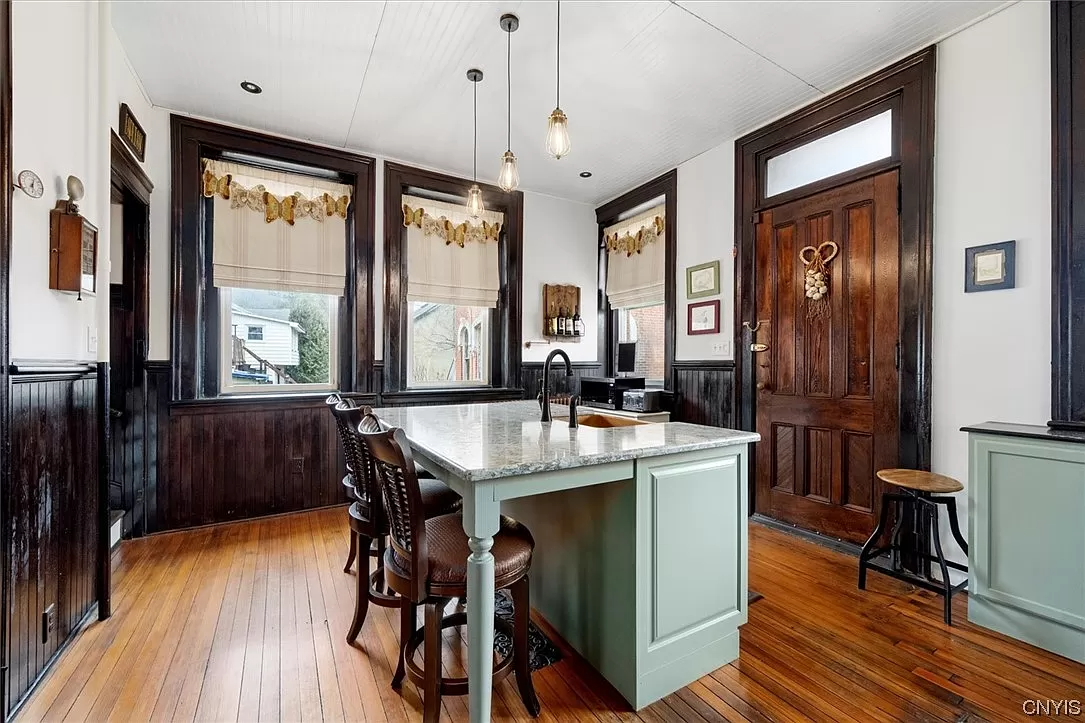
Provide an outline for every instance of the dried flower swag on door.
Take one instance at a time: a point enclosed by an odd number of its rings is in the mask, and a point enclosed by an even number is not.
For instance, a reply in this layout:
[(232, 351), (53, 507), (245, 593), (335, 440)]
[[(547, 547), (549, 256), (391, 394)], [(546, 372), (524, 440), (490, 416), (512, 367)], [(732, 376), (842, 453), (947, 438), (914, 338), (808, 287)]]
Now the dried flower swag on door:
[(835, 242), (827, 241), (815, 246), (807, 246), (800, 250), (800, 257), (806, 269), (805, 274), (805, 293), (808, 317), (814, 318), (827, 315), (832, 309), (829, 301), (830, 275), (828, 265), (837, 256), (839, 249)]

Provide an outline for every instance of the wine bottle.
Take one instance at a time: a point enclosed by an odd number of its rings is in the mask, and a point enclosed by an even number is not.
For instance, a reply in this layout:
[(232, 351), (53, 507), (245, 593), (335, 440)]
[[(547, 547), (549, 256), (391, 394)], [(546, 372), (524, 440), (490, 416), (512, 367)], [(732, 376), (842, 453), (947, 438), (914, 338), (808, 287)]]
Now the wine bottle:
[(564, 308), (560, 308), (558, 313), (557, 324), (557, 335), (566, 335), (565, 322), (565, 315)]
[(582, 336), (583, 322), (579, 313), (579, 307), (577, 304), (573, 318), (573, 336)]

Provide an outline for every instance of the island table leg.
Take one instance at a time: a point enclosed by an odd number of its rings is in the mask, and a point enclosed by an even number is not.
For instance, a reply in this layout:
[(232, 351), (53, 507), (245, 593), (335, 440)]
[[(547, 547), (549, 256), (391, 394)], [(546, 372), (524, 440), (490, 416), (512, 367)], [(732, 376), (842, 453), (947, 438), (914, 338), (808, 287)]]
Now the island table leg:
[(492, 535), (499, 529), (499, 504), (493, 498), (493, 490), (468, 487), (464, 496), (464, 527), (471, 552), (467, 559), (467, 623), (468, 645), (468, 700), (471, 723), (488, 723), (491, 718), (495, 599), (494, 557), (490, 551), (494, 543)]

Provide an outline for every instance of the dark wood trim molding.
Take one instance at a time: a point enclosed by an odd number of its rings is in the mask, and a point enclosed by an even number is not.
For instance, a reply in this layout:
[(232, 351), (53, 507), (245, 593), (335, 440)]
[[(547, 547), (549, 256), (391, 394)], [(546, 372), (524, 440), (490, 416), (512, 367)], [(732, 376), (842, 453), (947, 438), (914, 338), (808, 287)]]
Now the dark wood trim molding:
[(606, 375), (612, 374), (616, 351), (616, 330), (613, 314), (606, 297), (606, 251), (603, 245), (603, 229), (615, 223), (623, 213), (659, 197), (664, 197), (666, 219), (664, 236), (665, 246), (665, 359), (664, 380), (670, 380), (676, 345), (676, 309), (677, 215), (677, 168), (672, 170), (604, 204), (596, 209), (597, 222), (599, 227), (599, 278), (598, 317), (599, 343), (598, 358), (603, 362)]
[(736, 368), (734, 360), (720, 359), (722, 360), (675, 360), (672, 364), (672, 369), (714, 369), (723, 370)]
[[(736, 141), (735, 148), (735, 232), (738, 255), (736, 260), (735, 365), (740, 427), (751, 431), (756, 426), (753, 363), (742, 321), (755, 321), (755, 214), (763, 202), (758, 170), (767, 158), (799, 142), (809, 142), (836, 130), (842, 122), (861, 118), (875, 110), (890, 107), (898, 109), (894, 114), (895, 154), (889, 160), (860, 169), (865, 176), (893, 168), (899, 169), (901, 194), (900, 213), (900, 301), (898, 326), (901, 349), (900, 374), (900, 465), (929, 470), (931, 435), (931, 299), (932, 295), (931, 258), (933, 203), (934, 118), (936, 48), (932, 46)], [(833, 185), (856, 180), (850, 176), (831, 179)], [(755, 476), (751, 468), (751, 488)]]
[(150, 195), (153, 190), (153, 184), (115, 131), (111, 131), (111, 173), (120, 179), (124, 186), (128, 187), (142, 202), (149, 205)]
[(0, 544), (0, 573), (3, 581), (0, 585), (0, 612), (3, 616), (0, 626), (0, 711), (6, 719), (9, 713), (9, 655), (10, 637), (7, 612), (11, 604), (11, 536), (9, 529), (11, 518), (11, 410), (9, 380), (9, 313), (10, 303), (9, 278), (12, 224), (11, 220), (13, 185), (12, 152), (12, 78), (11, 26), (12, 0), (0, 0), (0, 190), (0, 301), (0, 528), (3, 540)]
[(403, 400), (427, 399), (426, 403), (460, 403), (489, 400), (520, 390), (521, 385), (523, 194), (519, 191), (506, 193), (495, 186), (480, 183), (486, 208), (504, 213), (505, 224), (499, 249), (499, 262), (501, 270), (501, 290), (491, 345), (491, 386), (483, 389), (406, 390), (406, 353), (407, 265), (401, 196), (405, 193), (430, 192), (464, 199), (471, 184), (469, 180), (386, 161), (384, 169), (384, 261), (385, 269), (384, 300), (383, 401), (390, 403)]
[(171, 115), (173, 284), (172, 289), (172, 399), (187, 400), (218, 396), (217, 335), (206, 333), (205, 317), (217, 326), (217, 296), (208, 278), (210, 261), (203, 227), (207, 221), (201, 186), (200, 158), (218, 158), (229, 152), (241, 153), (277, 163), (294, 164), (338, 173), (342, 182), (353, 186), (348, 243), (347, 287), (341, 306), (340, 349), (351, 351), (341, 355), (340, 382), (341, 390), (368, 392), (374, 344), (373, 329), (372, 279), (374, 260), (374, 214), (375, 160), (369, 157), (176, 115)]
[(98, 362), (97, 367), (97, 415), (98, 437), (97, 441), (98, 485), (97, 493), (95, 591), (99, 621), (103, 621), (111, 617), (111, 557), (110, 534), (110, 481), (112, 468), (111, 459), (110, 378), (110, 362)]
[[(1085, 203), (1074, 204), (1075, 195), (1085, 194), (1085, 162), (1075, 148), (1085, 149), (1085, 88), (1080, 80), (1085, 74), (1085, 2), (1052, 2), (1051, 7), (1052, 96), (1052, 330), (1051, 427), (1085, 429), (1085, 375), (1080, 371), (1085, 363)], [(1073, 373), (1076, 361), (1078, 374)]]

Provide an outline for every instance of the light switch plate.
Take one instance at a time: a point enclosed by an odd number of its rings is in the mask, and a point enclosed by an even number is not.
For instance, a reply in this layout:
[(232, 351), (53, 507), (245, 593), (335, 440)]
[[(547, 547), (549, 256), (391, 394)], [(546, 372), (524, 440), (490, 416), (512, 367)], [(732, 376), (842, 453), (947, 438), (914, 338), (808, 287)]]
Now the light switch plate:
[(718, 342), (712, 345), (712, 354), (715, 356), (726, 356), (730, 354), (731, 348), (730, 341), (724, 340), (725, 341)]
[(97, 331), (96, 327), (88, 326), (87, 329), (87, 352), (93, 354), (97, 353), (98, 344)]

